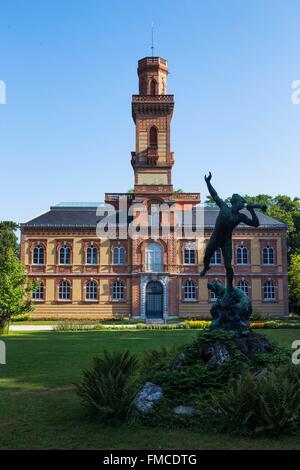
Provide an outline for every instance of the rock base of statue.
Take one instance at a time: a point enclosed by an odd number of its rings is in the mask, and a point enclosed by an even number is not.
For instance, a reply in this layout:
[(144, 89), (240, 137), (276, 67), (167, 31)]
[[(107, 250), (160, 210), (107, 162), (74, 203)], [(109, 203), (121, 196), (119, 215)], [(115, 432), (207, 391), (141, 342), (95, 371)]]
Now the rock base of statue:
[(247, 334), (249, 331), (249, 321), (252, 311), (252, 306), (248, 296), (245, 292), (240, 289), (235, 287), (231, 290), (227, 289), (222, 283), (216, 281), (208, 284), (208, 288), (215, 294), (216, 299), (211, 309), (212, 322), (211, 326), (211, 330), (218, 329), (229, 331), (238, 331)]

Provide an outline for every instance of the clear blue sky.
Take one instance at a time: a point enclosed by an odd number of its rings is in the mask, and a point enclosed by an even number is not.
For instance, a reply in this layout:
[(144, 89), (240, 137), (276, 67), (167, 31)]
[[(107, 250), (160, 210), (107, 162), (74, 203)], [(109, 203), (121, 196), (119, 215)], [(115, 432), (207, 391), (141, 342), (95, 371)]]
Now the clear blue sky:
[(0, 79), (7, 83), (7, 105), (0, 105), (1, 210), (0, 219), (25, 221), (46, 211), (50, 205), (63, 201), (101, 201), (105, 192), (124, 191), (133, 186), (133, 174), (130, 162), (130, 153), (134, 148), (134, 126), (131, 116), (131, 94), (137, 93), (136, 60), (150, 54), (150, 38), (151, 22), (155, 25), (155, 54), (170, 60), (169, 93), (175, 93), (175, 108), (172, 129), (172, 147), (176, 160), (173, 172), (173, 184), (187, 191), (200, 191), (204, 200), (207, 191), (202, 176), (211, 169), (217, 190), (225, 197), (233, 192), (256, 194), (261, 193), (299, 195), (300, 165), (300, 107), (291, 103), (291, 82), (300, 78), (300, 0), (179, 0), (154, 0), (150, 2), (131, 0), (26, 0), (2, 0), (0, 7)]

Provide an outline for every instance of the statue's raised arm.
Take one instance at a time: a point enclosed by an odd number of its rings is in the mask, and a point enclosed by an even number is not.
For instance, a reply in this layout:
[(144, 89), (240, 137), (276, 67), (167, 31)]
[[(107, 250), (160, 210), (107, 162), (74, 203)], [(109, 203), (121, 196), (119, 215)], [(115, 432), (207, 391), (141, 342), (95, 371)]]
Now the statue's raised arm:
[(215, 202), (219, 207), (226, 205), (226, 204), (219, 196), (216, 191), (213, 187), (211, 183), (211, 182), (212, 175), (210, 171), (208, 176), (205, 175), (205, 179), (207, 186), (208, 189), (211, 196)]

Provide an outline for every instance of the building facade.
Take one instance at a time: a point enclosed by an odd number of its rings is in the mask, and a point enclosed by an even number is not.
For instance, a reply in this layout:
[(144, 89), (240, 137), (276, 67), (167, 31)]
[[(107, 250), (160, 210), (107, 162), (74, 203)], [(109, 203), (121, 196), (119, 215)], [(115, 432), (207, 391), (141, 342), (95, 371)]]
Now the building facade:
[[(69, 203), (52, 206), (49, 211), (21, 225), (21, 258), (30, 278), (39, 280), (39, 289), (32, 294), (35, 305), (34, 315), (66, 318), (80, 315), (94, 317), (129, 316), (143, 320), (152, 319), (167, 319), (175, 317), (209, 317), (210, 304), (215, 301), (207, 287), (207, 282), (216, 279), (225, 282), (225, 273), (221, 253), (217, 251), (211, 261), (211, 269), (203, 279), (199, 277), (205, 245), (211, 234), (218, 212), (217, 207), (200, 207), (200, 194), (175, 192), (172, 183), (172, 169), (175, 157), (171, 149), (171, 123), (174, 106), (174, 96), (167, 93), (168, 64), (166, 60), (158, 57), (145, 57), (138, 62), (139, 94), (132, 97), (132, 115), (136, 128), (135, 149), (132, 153), (131, 162), (134, 173), (134, 190), (128, 194), (110, 193), (105, 195), (106, 206), (96, 203)], [(235, 274), (234, 284), (244, 290), (252, 300), (253, 307), (271, 316), (288, 314), (287, 256), (286, 247), (286, 226), (259, 211), (260, 227), (256, 228), (241, 225), (235, 230), (233, 238), (233, 263)], [(102, 229), (108, 221), (114, 236)], [(182, 227), (190, 227), (186, 234)]]

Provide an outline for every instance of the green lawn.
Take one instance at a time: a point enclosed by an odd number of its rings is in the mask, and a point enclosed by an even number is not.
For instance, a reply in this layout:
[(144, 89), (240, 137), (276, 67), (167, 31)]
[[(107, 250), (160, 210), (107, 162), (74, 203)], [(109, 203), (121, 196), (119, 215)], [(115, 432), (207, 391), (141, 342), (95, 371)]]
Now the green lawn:
[[(147, 428), (141, 425), (123, 426), (105, 426), (100, 422), (88, 420), (72, 387), (72, 383), (79, 381), (83, 369), (90, 366), (92, 357), (104, 350), (130, 349), (140, 355), (146, 350), (192, 341), (197, 334), (196, 330), (147, 331), (139, 330), (134, 331), (60, 332), (28, 332), (11, 334), (1, 338), (7, 343), (7, 366), (0, 365), (0, 449), (121, 449), (277, 449), (300, 449), (300, 437), (288, 437), (282, 440), (260, 439), (253, 440), (216, 434), (196, 432), (180, 429), (167, 429)], [(300, 339), (300, 330), (269, 330), (264, 333), (289, 347), (294, 339)]]

